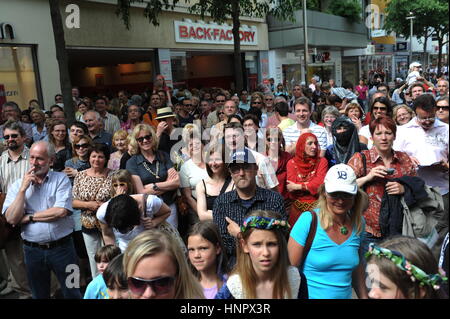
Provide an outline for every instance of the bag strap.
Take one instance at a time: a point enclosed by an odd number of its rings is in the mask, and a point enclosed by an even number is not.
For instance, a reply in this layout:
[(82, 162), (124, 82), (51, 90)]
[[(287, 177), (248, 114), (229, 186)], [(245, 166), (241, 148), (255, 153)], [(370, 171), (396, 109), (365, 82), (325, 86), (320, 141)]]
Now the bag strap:
[(312, 219), (307, 239), (305, 244), (304, 249), (302, 260), (299, 266), (300, 268), (303, 267), (304, 262), (309, 252), (316, 233), (317, 227), (317, 215), (315, 211), (311, 210), (310, 212), (312, 216)]
[(362, 150), (362, 152), (360, 152), (362, 159), (363, 166), (364, 176), (368, 175), (367, 174), (367, 162), (366, 164), (367, 159), (365, 154)]
[(147, 201), (149, 194), (143, 194), (143, 207), (144, 217), (147, 217)]
[(231, 181), (231, 177), (227, 177), (221, 189), (219, 194), (223, 194), (225, 192)]

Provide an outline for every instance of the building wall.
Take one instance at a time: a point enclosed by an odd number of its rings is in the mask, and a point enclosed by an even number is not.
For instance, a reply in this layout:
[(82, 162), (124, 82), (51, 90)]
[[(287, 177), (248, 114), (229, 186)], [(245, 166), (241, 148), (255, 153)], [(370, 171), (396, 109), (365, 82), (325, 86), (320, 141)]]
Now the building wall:
[[(0, 0), (0, 22), (10, 22), (14, 26), (16, 39), (6, 39), (0, 40), (0, 44), (6, 43), (25, 44), (37, 44), (37, 61), (40, 73), (40, 80), (43, 94), (44, 104), (47, 107), (54, 103), (54, 95), (61, 92), (59, 77), (59, 70), (56, 58), (56, 53), (53, 35), (53, 30), (51, 21), (49, 5), (47, 0)], [(29, 105), (21, 105), (21, 107), (26, 107)]]

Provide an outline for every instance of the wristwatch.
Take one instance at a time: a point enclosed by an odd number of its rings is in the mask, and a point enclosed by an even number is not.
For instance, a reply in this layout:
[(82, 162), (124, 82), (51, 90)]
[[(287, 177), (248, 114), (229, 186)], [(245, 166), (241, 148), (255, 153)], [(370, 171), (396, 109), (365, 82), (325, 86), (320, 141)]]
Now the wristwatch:
[(159, 191), (160, 190), (158, 186), (155, 184), (157, 183), (153, 183), (153, 190), (155, 191)]
[(30, 223), (34, 223), (35, 222), (33, 216), (34, 215), (29, 215), (29, 219)]

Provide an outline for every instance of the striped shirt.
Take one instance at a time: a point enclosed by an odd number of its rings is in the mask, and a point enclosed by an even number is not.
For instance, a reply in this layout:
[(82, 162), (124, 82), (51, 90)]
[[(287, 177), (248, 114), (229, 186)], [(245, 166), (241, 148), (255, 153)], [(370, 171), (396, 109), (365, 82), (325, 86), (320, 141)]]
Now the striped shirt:
[(248, 213), (254, 210), (268, 210), (277, 212), (281, 214), (283, 220), (287, 220), (287, 215), (284, 206), (284, 201), (282, 197), (279, 193), (258, 187), (256, 187), (256, 194), (252, 199), (243, 201), (238, 195), (236, 190), (219, 195), (215, 202), (213, 210), (213, 221), (218, 227), (226, 250), (229, 256), (236, 256), (236, 239), (229, 234), (227, 228), (228, 224), (225, 217), (228, 217), (240, 226), (241, 226), (247, 213)]
[(106, 116), (105, 117), (101, 116), (101, 119), (102, 117), (104, 127), (103, 128), (104, 130), (112, 135), (114, 135), (115, 132), (121, 129), (120, 122), (118, 117), (110, 113), (106, 112)]
[[(321, 150), (327, 150), (327, 133), (325, 128), (318, 125), (310, 121), (309, 130), (317, 137), (319, 145)], [(285, 128), (283, 132), (283, 136), (285, 140), (286, 145), (288, 146), (295, 143), (296, 144), (298, 139), (301, 134), (296, 122), (292, 125)]]
[(17, 180), (21, 179), (29, 169), (29, 150), (25, 145), (22, 152), (16, 161), (12, 160), (9, 154), (9, 151), (7, 150), (3, 152), (0, 158), (0, 188), (3, 193), (7, 193), (10, 186)]

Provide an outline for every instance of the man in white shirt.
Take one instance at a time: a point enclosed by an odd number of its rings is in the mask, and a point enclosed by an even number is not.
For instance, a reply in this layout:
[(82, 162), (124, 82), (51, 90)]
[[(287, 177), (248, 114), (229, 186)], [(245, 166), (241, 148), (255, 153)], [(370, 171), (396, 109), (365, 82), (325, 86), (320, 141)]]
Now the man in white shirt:
[(295, 153), (297, 141), (301, 134), (306, 132), (310, 132), (314, 134), (317, 138), (321, 149), (320, 156), (322, 157), (325, 155), (327, 143), (327, 133), (324, 127), (314, 124), (310, 119), (312, 111), (312, 102), (308, 98), (302, 97), (296, 100), (294, 107), (295, 107), (296, 122), (292, 125), (285, 128), (283, 132), (283, 136), (285, 140), (286, 146), (286, 151), (292, 154)]
[(422, 178), (428, 186), (437, 187), (444, 199), (445, 212), (444, 217), (437, 225), (437, 229), (440, 234), (445, 234), (448, 229), (449, 179), (448, 171), (449, 135), (449, 125), (442, 122), (436, 118), (436, 103), (433, 96), (428, 94), (423, 94), (416, 98), (414, 102), (414, 106), (416, 113), (416, 117), (408, 123), (398, 128), (396, 140), (394, 142), (394, 149), (405, 152), (409, 155), (417, 159), (419, 167), (418, 172), (418, 176)]
[(97, 98), (95, 102), (95, 109), (100, 115), (103, 121), (104, 129), (107, 132), (112, 135), (117, 131), (120, 130), (120, 122), (118, 117), (108, 112), (107, 111), (107, 106), (106, 102), (104, 98)]

